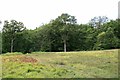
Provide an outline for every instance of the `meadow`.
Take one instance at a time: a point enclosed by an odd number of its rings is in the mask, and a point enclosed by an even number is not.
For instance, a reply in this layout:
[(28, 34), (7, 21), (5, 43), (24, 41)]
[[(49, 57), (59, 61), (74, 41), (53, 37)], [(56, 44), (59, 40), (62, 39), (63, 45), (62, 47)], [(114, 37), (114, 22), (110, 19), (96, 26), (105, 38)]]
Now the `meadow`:
[(30, 54), (24, 54), (16, 52), (14, 53), (9, 53), (3, 54), (1, 55), (2, 59), (2, 78), (118, 78), (118, 49), (112, 49), (114, 50), (110, 50), (92, 51), (87, 51), (69, 52), (33, 52)]

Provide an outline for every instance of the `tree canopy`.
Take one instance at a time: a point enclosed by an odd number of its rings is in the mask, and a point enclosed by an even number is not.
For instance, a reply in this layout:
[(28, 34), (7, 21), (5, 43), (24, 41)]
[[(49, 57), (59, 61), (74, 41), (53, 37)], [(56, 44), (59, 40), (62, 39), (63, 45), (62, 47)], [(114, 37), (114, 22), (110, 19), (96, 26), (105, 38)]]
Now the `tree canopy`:
[(45, 24), (33, 30), (26, 29), (26, 28), (22, 22), (19, 22), (15, 20), (7, 21), (4, 22), (2, 33), (3, 38), (2, 39), (2, 43), (3, 49), (2, 47), (2, 52), (21, 52), (25, 53), (35, 51), (47, 51), (52, 52), (52, 51), (56, 52), (61, 51), (67, 52), (65, 51), (75, 51), (90, 50), (113, 49), (120, 48), (120, 34), (119, 36), (120, 30), (120, 21), (119, 19), (113, 20), (109, 20), (108, 22), (108, 18), (105, 16), (94, 17), (93, 20), (92, 18), (88, 24), (78, 24), (76, 19), (75, 16), (72, 16), (66, 13), (63, 13), (55, 19), (50, 21), (48, 24)]

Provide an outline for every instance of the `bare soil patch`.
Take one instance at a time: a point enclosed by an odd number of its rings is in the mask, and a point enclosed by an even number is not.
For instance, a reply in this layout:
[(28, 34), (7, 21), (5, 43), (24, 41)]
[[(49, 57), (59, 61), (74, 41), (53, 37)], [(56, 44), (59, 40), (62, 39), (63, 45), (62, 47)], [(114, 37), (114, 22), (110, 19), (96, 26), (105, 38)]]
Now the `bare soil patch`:
[(3, 58), (3, 62), (19, 62), (32, 63), (36, 63), (37, 61), (37, 60), (31, 57), (24, 56), (18, 55), (20, 56), (11, 56)]

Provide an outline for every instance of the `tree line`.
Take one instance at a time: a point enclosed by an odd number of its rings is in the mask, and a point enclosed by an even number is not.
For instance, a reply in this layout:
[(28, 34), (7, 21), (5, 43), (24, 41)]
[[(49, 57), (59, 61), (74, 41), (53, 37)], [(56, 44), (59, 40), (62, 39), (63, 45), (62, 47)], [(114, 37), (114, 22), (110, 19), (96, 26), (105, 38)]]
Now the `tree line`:
[(8, 21), (4, 21), (4, 23), (2, 31), (0, 35), (2, 34), (2, 51), (3, 53), (10, 52), (21, 52), (25, 53), (38, 51), (55, 52), (62, 51), (66, 52), (67, 51), (71, 51), (96, 50), (113, 49), (120, 48), (120, 34), (119, 36), (120, 28), (120, 19), (113, 20), (109, 20), (107, 17), (103, 16), (95, 17), (88, 22), (90, 23), (84, 24), (78, 24), (76, 19), (75, 16), (72, 16), (66, 13), (63, 13), (55, 19), (50, 21), (48, 24), (44, 24), (41, 26), (33, 30), (27, 29), (22, 22), (19, 22), (15, 20)]

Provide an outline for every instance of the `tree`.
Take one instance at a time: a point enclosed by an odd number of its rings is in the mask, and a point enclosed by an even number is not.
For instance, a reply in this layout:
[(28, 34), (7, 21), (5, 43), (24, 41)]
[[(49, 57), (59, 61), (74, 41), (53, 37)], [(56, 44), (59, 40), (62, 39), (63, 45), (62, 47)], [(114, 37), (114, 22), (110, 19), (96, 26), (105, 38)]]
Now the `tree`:
[(119, 40), (118, 44), (119, 44), (116, 48), (120, 48), (120, 35), (119, 36), (120, 30), (120, 26), (119, 28), (120, 24), (120, 20), (118, 19), (114, 20), (111, 20), (108, 22), (102, 25), (100, 29), (99, 28), (99, 32), (105, 32), (110, 28), (113, 30), (111, 31), (117, 39), (118, 40)]
[(100, 16), (98, 17), (94, 17), (94, 18), (90, 20), (89, 24), (94, 27), (96, 28), (100, 28), (101, 26), (102, 25), (107, 22), (108, 22), (109, 19), (105, 16)]
[(117, 37), (120, 39), (120, 34), (119, 36), (120, 30), (120, 19), (117, 19), (113, 22), (115, 23), (111, 26), (114, 26), (114, 33), (116, 36)]
[(51, 47), (52, 41), (51, 37), (52, 37), (50, 24), (46, 24), (42, 26), (41, 29), (41, 31), (40, 29), (37, 36), (39, 40), (38, 40), (41, 52), (42, 51), (51, 51)]
[[(3, 30), (2, 31), (3, 32), (3, 45), (7, 46), (7, 45), (5, 45), (5, 43), (8, 43), (8, 47), (5, 48), (9, 48), (9, 46), (10, 46), (10, 52), (13, 52), (13, 49), (14, 49), (14, 43), (17, 33), (24, 31), (26, 28), (24, 27), (24, 24), (22, 22), (17, 22), (16, 20), (11, 20), (10, 22), (6, 21), (4, 22)], [(10, 44), (10, 45), (9, 45)]]
[(70, 33), (72, 25), (76, 23), (76, 21), (75, 17), (68, 14), (67, 14), (64, 13), (55, 20), (58, 21), (60, 27), (61, 25), (60, 30), (61, 38), (62, 38), (64, 45), (64, 52), (68, 51), (67, 50), (67, 43), (68, 37), (71, 32)]
[(77, 21), (74, 16), (72, 16), (66, 13), (63, 13), (55, 19), (50, 21), (48, 24), (45, 24), (33, 30), (26, 29), (23, 24), (23, 23), (13, 20), (9, 21), (11, 22), (5, 21), (2, 32), (3, 38), (2, 44), (3, 48), (3, 52), (12, 52), (14, 51), (26, 53), (34, 51), (47, 51), (52, 52), (65, 51), (63, 52), (70, 51), (77, 51), (86, 50), (90, 50), (97, 49), (95, 50), (102, 49), (109, 49), (120, 48), (120, 37), (119, 32), (120, 34), (119, 21), (120, 21), (119, 19), (115, 20), (112, 20), (108, 22), (108, 18), (104, 16), (103, 17), (99, 16), (100, 17), (93, 17), (95, 18), (91, 19), (90, 24), (77, 24), (76, 25)]
[(94, 48), (97, 49), (115, 49), (118, 45), (118, 37), (117, 39), (113, 32), (112, 30), (113, 29), (109, 27), (107, 31), (106, 32), (102, 32), (97, 36), (97, 40), (96, 44)]

